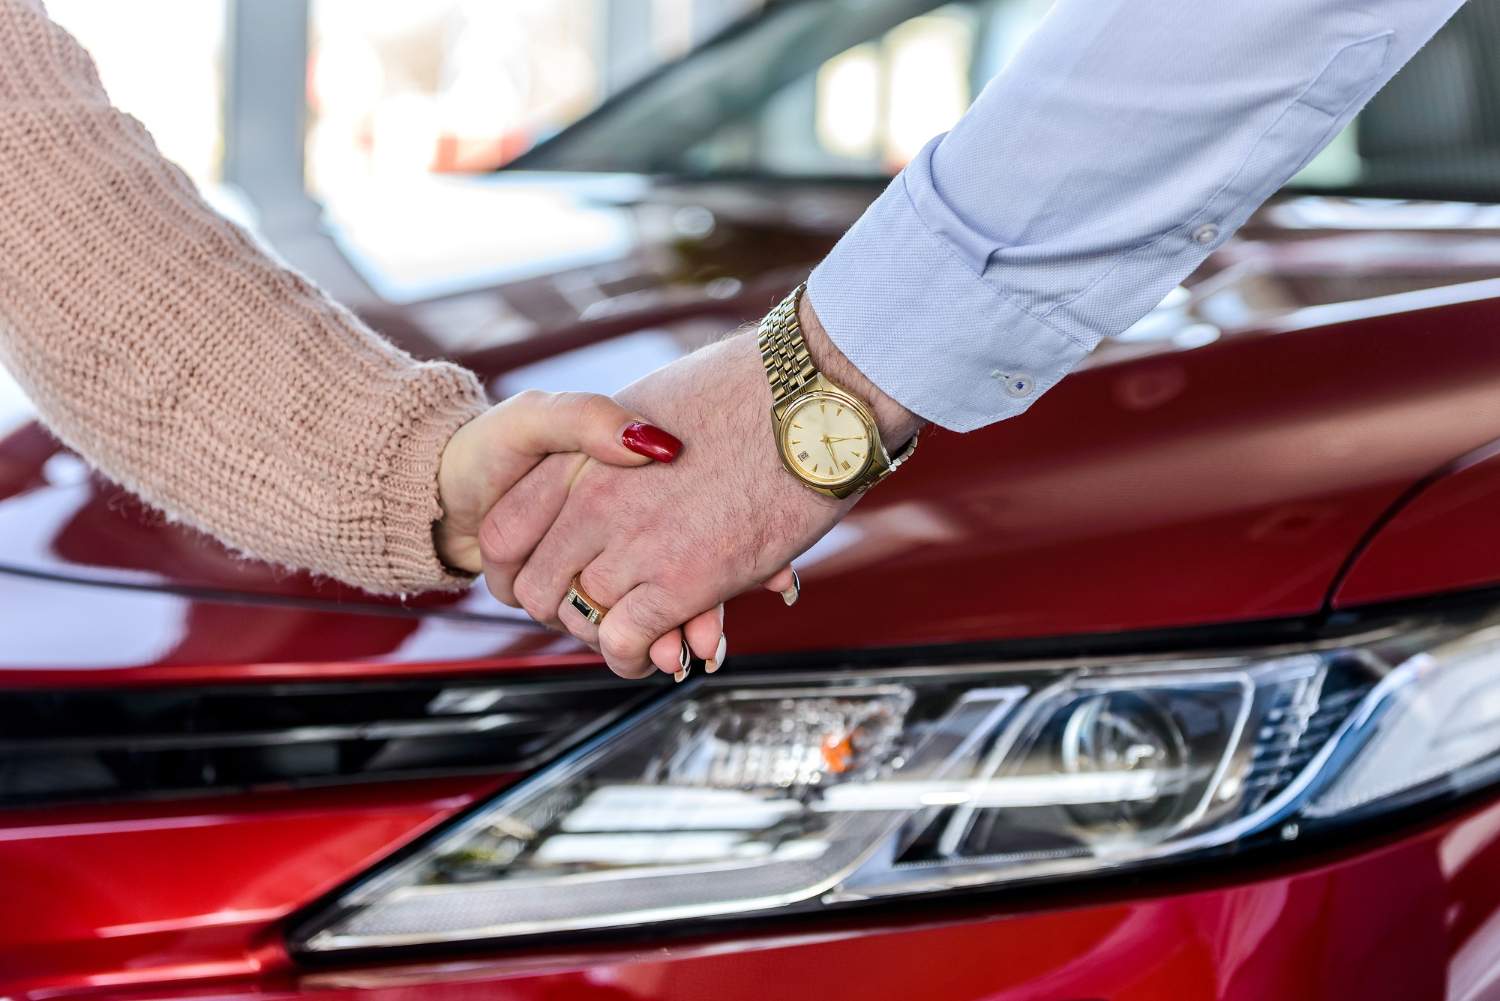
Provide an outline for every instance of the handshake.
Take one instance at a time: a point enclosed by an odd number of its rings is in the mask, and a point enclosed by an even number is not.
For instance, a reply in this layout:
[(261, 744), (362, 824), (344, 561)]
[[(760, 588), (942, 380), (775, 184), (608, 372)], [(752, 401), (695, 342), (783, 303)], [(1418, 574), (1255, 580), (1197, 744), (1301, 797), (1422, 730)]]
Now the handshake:
[[(831, 528), (856, 502), (813, 491), (783, 468), (772, 432), (770, 388), (754, 333), (742, 332), (653, 373), (612, 398), (591, 394), (526, 392), (504, 401), (459, 429), (447, 443), (439, 468), (439, 493), (444, 515), (434, 529), (439, 557), (452, 569), (483, 575), (493, 596), (552, 628), (564, 630), (602, 654), (615, 674), (636, 679), (659, 669), (682, 680), (696, 661), (715, 671), (726, 655), (722, 602), (748, 589), (764, 586), (795, 602), (799, 585), (789, 563)], [(919, 422), (869, 384), (831, 345), (804, 301), (801, 322), (818, 369), (870, 402), (887, 444), (911, 438)], [(590, 605), (608, 614), (586, 615)], [(570, 588), (584, 597), (575, 605)]]
[[(644, 677), (656, 669), (684, 678), (696, 661), (715, 671), (726, 655), (722, 602), (761, 583), (794, 602), (797, 588), (788, 561), (836, 522), (840, 506), (798, 484), (780, 468), (769, 426), (769, 393), (754, 339), (744, 333), (664, 368), (626, 389), (617, 400), (593, 394), (524, 392), (497, 405), (456, 431), (443, 452), (438, 488), (444, 515), (434, 530), (439, 555), (450, 568), (483, 575), (493, 596), (545, 625), (570, 633), (603, 655), (611, 670), (623, 677)], [(608, 613), (595, 622), (567, 599), (575, 581), (589, 601)]]

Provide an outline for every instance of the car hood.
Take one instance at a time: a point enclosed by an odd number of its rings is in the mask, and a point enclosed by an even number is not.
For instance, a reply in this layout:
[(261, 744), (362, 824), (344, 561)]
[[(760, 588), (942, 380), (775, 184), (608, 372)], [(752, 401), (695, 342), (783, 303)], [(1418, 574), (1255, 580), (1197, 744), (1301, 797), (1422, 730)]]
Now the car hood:
[[(804, 597), (791, 611), (772, 595), (752, 594), (732, 603), (728, 632), (734, 653), (851, 652), (1166, 628), (1316, 613), (1362, 538), (1415, 481), (1500, 434), (1500, 356), (1491, 333), (1500, 319), (1500, 230), (1494, 211), (1483, 207), (1293, 199), (1273, 203), (1143, 323), (1105, 345), (1024, 417), (965, 435), (930, 431), (910, 467), (875, 491), (800, 561)], [(32, 422), (0, 441), (0, 603), (17, 622), (0, 665), (15, 672), (119, 668), (146, 671), (252, 664), (271, 671), (354, 663), (358, 670), (590, 663), (586, 650), (536, 629), (483, 591), (386, 600), (237, 557), (95, 477)], [(612, 391), (758, 314), (813, 264), (873, 194), (862, 187), (681, 186), (508, 179), (502, 197), (533, 197), (538, 190), (569, 227), (610, 234), (583, 257), (530, 259), (512, 247), (506, 268), (405, 302), (389, 272), (356, 288), (354, 305), (367, 320), (419, 355), (453, 357), (479, 372), (497, 397), (527, 386)], [(346, 231), (343, 249), (367, 278), (382, 265)]]

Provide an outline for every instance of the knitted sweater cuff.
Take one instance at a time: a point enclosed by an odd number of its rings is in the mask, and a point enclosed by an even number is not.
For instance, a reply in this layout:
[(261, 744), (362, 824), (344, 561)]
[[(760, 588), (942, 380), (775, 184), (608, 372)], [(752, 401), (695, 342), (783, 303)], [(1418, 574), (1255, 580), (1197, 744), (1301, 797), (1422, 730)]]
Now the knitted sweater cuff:
[(360, 583), (370, 590), (405, 594), (434, 590), (461, 590), (473, 582), (474, 575), (447, 568), (436, 552), (433, 529), (442, 514), (438, 491), (438, 474), (442, 452), (453, 432), (486, 409), (485, 393), (472, 374), (454, 365), (429, 363), (416, 366), (402, 378), (403, 385), (392, 401), (396, 411), (390, 424), (391, 432), (377, 457), (375, 486), (382, 501), (378, 524), (369, 535), (380, 545), (379, 564), (373, 579)]

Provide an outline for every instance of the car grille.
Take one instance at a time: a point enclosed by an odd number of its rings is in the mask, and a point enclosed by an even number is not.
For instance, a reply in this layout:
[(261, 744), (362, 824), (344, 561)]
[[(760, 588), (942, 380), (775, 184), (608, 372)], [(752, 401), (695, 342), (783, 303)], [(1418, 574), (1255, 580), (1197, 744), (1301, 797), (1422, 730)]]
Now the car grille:
[(507, 772), (529, 769), (589, 735), (648, 697), (650, 689), (614, 681), (529, 683), (506, 679), (372, 681), (158, 689), (17, 691), (0, 692), (0, 806), (178, 796), (476, 772)]

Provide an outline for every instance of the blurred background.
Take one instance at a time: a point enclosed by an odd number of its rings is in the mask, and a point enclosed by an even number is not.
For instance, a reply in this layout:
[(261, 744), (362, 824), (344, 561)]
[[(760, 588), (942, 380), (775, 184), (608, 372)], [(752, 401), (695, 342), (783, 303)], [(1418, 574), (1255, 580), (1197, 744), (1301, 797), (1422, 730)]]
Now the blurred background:
[[(201, 184), (219, 182), (224, 174), (227, 118), (247, 109), (225, 107), (228, 65), (261, 61), (267, 78), (291, 70), (305, 85), (308, 188), (326, 195), (372, 175), (415, 175), (497, 167), (594, 108), (602, 99), (760, 6), (761, 0), (444, 0), (420, 4), (396, 0), (158, 0), (125, 4), (107, 0), (51, 0), (48, 11), (91, 51), (114, 102), (144, 121), (164, 151)], [(239, 102), (255, 102), (254, 91), (231, 95)]]
[[(1052, 0), (432, 0), (50, 0), (49, 11), (91, 51), (115, 104), (139, 118), (214, 203), (353, 308), (432, 300), (550, 270), (620, 257), (628, 234), (594, 207), (631, 202), (647, 184), (695, 186), (690, 198), (709, 203), (704, 184), (734, 185), (731, 201), (760, 196), (759, 220), (795, 185), (818, 194), (797, 205), (797, 222), (833, 238), (853, 217), (835, 189), (852, 192), (852, 215), (932, 137), (950, 127), (1041, 21)], [(1500, 0), (1475, 0), (1293, 183), (1302, 191), (1491, 200), (1500, 174), (1500, 92), (1491, 71)], [(689, 210), (671, 217), (682, 237), (705, 237)], [(459, 349), (446, 322), (438, 349)], [(707, 283), (725, 271), (699, 267), (693, 272)], [(801, 264), (810, 249), (780, 256)]]
[[(699, 69), (709, 92), (693, 91), (690, 73), (667, 101), (637, 100), (652, 116), (638, 132), (652, 149), (631, 149), (628, 142), (574, 150), (550, 167), (676, 175), (890, 176), (932, 136), (948, 128), (1042, 18), (1051, 0), (873, 0), (864, 4), (785, 0), (398, 0), (52, 0), (48, 8), (93, 54), (113, 100), (146, 124), (162, 149), (228, 212), (254, 205), (256, 227), (279, 246), (284, 233), (305, 229), (312, 214), (345, 231), (346, 248), (370, 265), (394, 257), (451, 212), (467, 224), (445, 229), (442, 253), (426, 239), (431, 275), (454, 274), (493, 249), (483, 236), (486, 209), (443, 179), (493, 170), (512, 162), (653, 72), (724, 33), (744, 35)], [(1330, 183), (1351, 182), (1359, 171), (1351, 137), (1345, 136), (1305, 176)], [(786, 30), (737, 28), (779, 7)], [(817, 37), (816, 52), (785, 42)]]
[[(466, 181), (509, 164), (655, 71), (726, 32), (722, 54), (707, 62), (720, 91), (693, 93), (692, 78), (634, 102), (651, 128), (633, 130), (645, 148), (606, 139), (572, 149), (549, 169), (724, 177), (734, 175), (884, 178), (895, 173), (929, 138), (949, 127), (1047, 9), (1049, 0), (854, 4), (804, 4), (759, 0), (446, 0), (420, 4), (388, 0), (53, 0), (48, 10), (92, 52), (113, 101), (145, 123), (166, 155), (182, 166), (219, 209), (249, 226), (346, 302), (364, 302), (372, 288), (386, 301), (410, 301), (472, 285), (515, 252), (516, 201)], [(536, 237), (559, 251), (586, 245), (599, 234), (548, 228)], [(786, 31), (740, 30), (777, 6), (790, 8)], [(822, 35), (819, 51), (788, 51), (784, 43), (791, 30)]]
[[(451, 0), (415, 5), (399, 0), (162, 0), (125, 4), (105, 0), (53, 0), (48, 9), (91, 50), (114, 102), (146, 123), (163, 150), (202, 185), (241, 179), (233, 154), (247, 118), (266, 119), (289, 79), (306, 92), (299, 125), (305, 134), (304, 176), (309, 191), (332, 202), (373, 178), (387, 179), (497, 168), (587, 114), (609, 96), (764, 6), (763, 0)], [(1021, 40), (1049, 4), (1015, 0), (1004, 4), (957, 3), (929, 10), (875, 39), (862, 41), (817, 69), (814, 80), (819, 143), (829, 155), (869, 160), (894, 171), (930, 136), (950, 125), (969, 103), (975, 27), (985, 7), (1004, 7), (1004, 25), (989, 25), (991, 56), (1002, 57)]]

